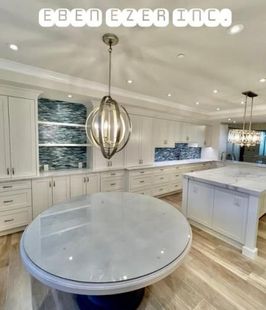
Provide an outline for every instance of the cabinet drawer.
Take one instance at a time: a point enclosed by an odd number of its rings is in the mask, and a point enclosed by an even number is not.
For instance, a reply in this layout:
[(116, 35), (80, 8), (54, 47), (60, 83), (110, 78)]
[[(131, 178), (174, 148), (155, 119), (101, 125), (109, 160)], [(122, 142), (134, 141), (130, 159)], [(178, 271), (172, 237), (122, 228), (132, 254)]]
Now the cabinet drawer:
[(119, 171), (110, 171), (102, 173), (101, 176), (102, 179), (110, 178), (119, 177), (123, 177), (125, 173), (123, 172), (125, 171), (121, 170)]
[(135, 190), (131, 192), (133, 193), (140, 194), (150, 196), (152, 195), (152, 191), (149, 189), (138, 189), (140, 190)]
[(32, 219), (32, 210), (31, 206), (26, 208), (18, 209), (10, 211), (4, 211), (0, 212), (0, 231), (4, 231), (5, 230), (19, 227), (24, 226), (30, 223)]
[(165, 185), (166, 186), (155, 187), (152, 191), (152, 195), (155, 196), (159, 196), (164, 194), (170, 192), (169, 190), (169, 186)]
[(130, 183), (130, 189), (141, 188), (139, 187), (151, 186), (152, 178), (150, 177), (147, 176), (143, 177), (139, 177), (139, 178), (137, 177), (131, 178)]
[(182, 182), (182, 173), (181, 173), (175, 172), (177, 173), (172, 174), (169, 176), (169, 180), (173, 182)]
[(171, 192), (178, 191), (182, 189), (182, 183), (180, 182), (181, 183), (177, 183), (169, 185), (169, 192)]
[(13, 191), (0, 193), (0, 211), (15, 209), (17, 209), (23, 207), (27, 207), (31, 206), (31, 190), (16, 190), (18, 191)]
[(117, 179), (109, 180), (102, 180), (101, 185), (101, 191), (104, 192), (115, 191), (119, 189), (124, 189), (125, 185), (124, 179), (122, 178), (115, 178)]
[(139, 177), (148, 175), (152, 175), (154, 170), (152, 169), (142, 169), (140, 170), (130, 171), (129, 176), (132, 177)]
[(154, 174), (157, 175), (166, 175), (172, 173), (170, 172), (174, 172), (173, 171), (172, 167), (164, 167), (162, 168), (158, 168), (154, 170)]
[(31, 189), (31, 181), (15, 181), (13, 182), (8, 182), (0, 183), (0, 193), (12, 190), (18, 190), (27, 189)]
[(169, 176), (165, 174), (160, 174), (162, 175), (155, 175), (154, 178), (153, 176), (154, 184), (160, 184), (169, 182)]

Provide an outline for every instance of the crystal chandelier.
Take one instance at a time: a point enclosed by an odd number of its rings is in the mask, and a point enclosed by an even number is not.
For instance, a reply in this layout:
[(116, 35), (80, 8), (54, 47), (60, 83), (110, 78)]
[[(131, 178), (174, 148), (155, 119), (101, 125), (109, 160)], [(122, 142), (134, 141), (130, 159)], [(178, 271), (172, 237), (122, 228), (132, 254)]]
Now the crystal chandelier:
[(132, 126), (129, 115), (125, 108), (117, 103), (111, 96), (111, 62), (112, 46), (116, 45), (119, 41), (118, 36), (108, 33), (103, 35), (103, 42), (109, 46), (108, 53), (109, 51), (109, 72), (108, 95), (103, 97), (101, 101), (100, 106), (95, 108), (89, 115), (85, 125), (87, 136), (93, 144), (101, 149), (102, 154), (105, 158), (110, 159), (116, 153), (122, 150), (128, 142), (131, 134)]
[[(254, 97), (257, 97), (258, 95), (250, 91), (246, 91), (246, 92), (241, 93), (246, 96), (245, 99), (245, 104), (243, 122), (243, 129), (233, 129), (229, 130), (228, 137), (228, 141), (229, 143), (238, 144), (241, 146), (245, 146), (249, 147), (251, 146), (255, 146), (261, 142), (261, 136), (260, 132), (251, 129), (252, 123), (252, 117), (253, 109)], [(246, 119), (247, 105), (248, 97), (251, 98), (251, 109), (250, 116), (249, 127), (250, 128), (246, 129)]]

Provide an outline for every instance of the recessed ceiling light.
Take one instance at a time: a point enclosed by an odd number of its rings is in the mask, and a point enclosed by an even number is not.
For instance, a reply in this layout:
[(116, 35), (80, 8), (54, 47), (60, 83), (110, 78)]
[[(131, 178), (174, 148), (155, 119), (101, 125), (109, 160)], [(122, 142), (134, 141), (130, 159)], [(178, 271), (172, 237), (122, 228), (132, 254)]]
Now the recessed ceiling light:
[(68, 94), (68, 98), (72, 98), (72, 95), (70, 94)]
[(169, 94), (166, 96), (171, 97), (171, 93), (167, 93)]
[(244, 103), (244, 101), (241, 101), (242, 106)]
[(213, 91), (214, 94), (217, 94), (218, 92), (217, 88), (216, 90), (215, 88)]
[(262, 78), (259, 80), (261, 83), (265, 83), (266, 82), (266, 78)]
[(18, 46), (15, 44), (9, 44), (9, 48), (14, 51), (17, 51), (18, 50)]
[(228, 32), (230, 35), (234, 35), (239, 33), (244, 29), (244, 25), (242, 24), (236, 24), (238, 25), (233, 25), (233, 26), (229, 28)]
[(185, 57), (185, 54), (181, 53), (180, 53), (176, 56), (181, 59)]
[(228, 118), (228, 121), (231, 121), (231, 118)]
[(199, 105), (200, 103), (198, 101), (194, 104)]
[(131, 80), (126, 81), (129, 83), (127, 84), (132, 84), (134, 82)]
[(218, 107), (217, 106), (216, 111), (220, 111), (220, 108)]
[(236, 121), (233, 121), (233, 123), (236, 123)]

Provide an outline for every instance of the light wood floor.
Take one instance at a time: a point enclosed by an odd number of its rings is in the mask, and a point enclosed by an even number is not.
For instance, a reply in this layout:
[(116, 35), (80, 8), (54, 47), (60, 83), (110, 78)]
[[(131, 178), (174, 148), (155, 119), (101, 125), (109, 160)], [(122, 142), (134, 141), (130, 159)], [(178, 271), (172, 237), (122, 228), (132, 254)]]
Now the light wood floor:
[[(183, 265), (168, 277), (147, 289), (144, 299), (138, 310), (178, 309), (183, 310), (191, 309), (198, 310), (210, 310), (221, 309), (225, 310), (240, 309), (244, 310), (253, 309), (266, 309), (266, 216), (260, 220), (258, 241), (259, 257), (253, 261), (242, 256), (240, 251), (198, 229), (193, 227), (193, 241), (191, 250)], [(0, 310), (31, 310), (31, 294), (29, 277), (21, 265), (19, 254), (19, 242), (21, 234), (17, 233), (8, 236), (0, 237)], [(181, 201), (181, 195), (177, 194), (162, 199), (179, 208)]]

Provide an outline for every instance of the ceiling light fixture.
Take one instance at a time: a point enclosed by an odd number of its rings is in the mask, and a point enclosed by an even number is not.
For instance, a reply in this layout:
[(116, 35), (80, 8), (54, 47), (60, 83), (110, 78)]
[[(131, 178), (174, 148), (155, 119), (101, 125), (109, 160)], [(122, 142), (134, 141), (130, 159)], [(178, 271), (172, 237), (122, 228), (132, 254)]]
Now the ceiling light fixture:
[(239, 33), (244, 29), (244, 25), (242, 24), (236, 24), (238, 25), (233, 25), (233, 26), (229, 28), (228, 32), (230, 35), (234, 35)]
[(216, 111), (220, 111), (220, 108), (218, 107), (217, 106)]
[(266, 78), (262, 78), (259, 80), (261, 83), (265, 83), (266, 82)]
[[(229, 130), (228, 137), (228, 141), (229, 143), (238, 144), (241, 146), (245, 146), (249, 147), (251, 146), (255, 146), (258, 144), (260, 144), (261, 136), (260, 132), (253, 130), (252, 129), (252, 115), (253, 111), (254, 97), (255, 97), (259, 96), (257, 94), (251, 91), (248, 91), (241, 93), (246, 96), (245, 99), (245, 103), (243, 119), (243, 128), (241, 129), (233, 129)], [(250, 115), (249, 126), (247, 130), (246, 128), (246, 120), (247, 108), (248, 98), (251, 98), (251, 102)]]
[(15, 44), (9, 44), (9, 48), (14, 51), (17, 51), (18, 50), (18, 46)]
[(129, 83), (127, 84), (132, 84), (134, 82), (131, 80), (126, 81)]
[(168, 97), (171, 97), (171, 93), (168, 93)]
[(242, 105), (246, 102), (243, 101), (241, 101), (241, 105)]
[(100, 106), (95, 108), (89, 115), (85, 125), (87, 136), (94, 145), (100, 148), (103, 156), (107, 159), (111, 159), (114, 154), (122, 150), (127, 144), (131, 136), (132, 126), (129, 115), (125, 108), (117, 103), (111, 96), (111, 64), (112, 46), (118, 44), (119, 40), (117, 36), (111, 33), (103, 34), (102, 40), (107, 46), (108, 44), (109, 60), (108, 90), (108, 95), (103, 97), (101, 101)]
[(68, 98), (72, 98), (72, 95), (70, 94), (68, 94)]
[(198, 101), (194, 104), (199, 105), (200, 103)]
[(218, 92), (217, 88), (216, 90), (215, 88), (213, 91), (214, 94), (217, 94)]
[(228, 118), (228, 121), (231, 121), (231, 118)]
[(176, 56), (180, 59), (181, 59), (185, 57), (185, 54), (181, 53), (180, 53)]

